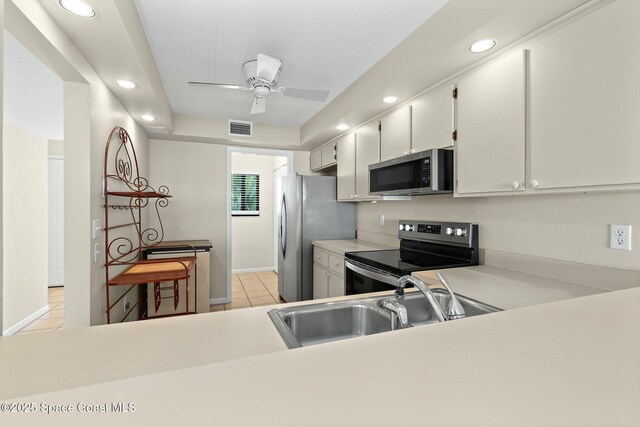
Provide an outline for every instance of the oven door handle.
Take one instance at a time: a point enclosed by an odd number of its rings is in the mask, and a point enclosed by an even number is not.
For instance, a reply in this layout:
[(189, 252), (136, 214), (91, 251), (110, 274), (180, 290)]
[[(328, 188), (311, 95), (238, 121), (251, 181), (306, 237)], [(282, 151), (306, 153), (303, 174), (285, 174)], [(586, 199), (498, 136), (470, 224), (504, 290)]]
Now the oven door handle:
[(382, 271), (378, 269), (374, 270), (370, 267), (352, 260), (345, 259), (345, 267), (354, 272), (366, 277), (385, 283), (396, 286), (398, 281), (399, 277)]

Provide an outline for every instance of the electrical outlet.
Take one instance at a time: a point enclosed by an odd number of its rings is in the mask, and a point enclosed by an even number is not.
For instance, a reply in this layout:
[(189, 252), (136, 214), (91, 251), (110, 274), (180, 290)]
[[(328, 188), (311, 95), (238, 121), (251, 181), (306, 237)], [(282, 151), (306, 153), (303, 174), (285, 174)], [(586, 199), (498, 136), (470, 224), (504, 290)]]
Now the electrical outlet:
[(631, 232), (632, 228), (631, 225), (613, 225), (613, 223), (610, 227), (610, 248), (615, 249), (631, 251)]
[(130, 303), (129, 299), (125, 297), (124, 302), (124, 310), (126, 311), (130, 309)]

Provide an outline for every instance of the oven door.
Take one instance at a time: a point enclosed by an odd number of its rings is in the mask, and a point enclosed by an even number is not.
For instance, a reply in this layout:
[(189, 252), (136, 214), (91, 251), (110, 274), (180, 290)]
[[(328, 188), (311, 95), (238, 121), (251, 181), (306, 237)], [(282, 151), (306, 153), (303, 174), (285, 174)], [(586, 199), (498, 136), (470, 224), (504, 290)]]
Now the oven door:
[(345, 286), (347, 295), (359, 294), (391, 290), (395, 290), (399, 276), (390, 273), (364, 264), (350, 259), (345, 259)]

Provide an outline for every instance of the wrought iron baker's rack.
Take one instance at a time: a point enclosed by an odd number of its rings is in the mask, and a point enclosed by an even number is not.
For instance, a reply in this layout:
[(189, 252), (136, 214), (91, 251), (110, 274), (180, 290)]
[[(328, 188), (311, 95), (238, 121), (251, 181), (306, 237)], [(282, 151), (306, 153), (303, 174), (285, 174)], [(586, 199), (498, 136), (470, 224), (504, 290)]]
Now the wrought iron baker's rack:
[[(138, 285), (153, 283), (155, 308), (157, 312), (162, 298), (173, 298), (176, 310), (179, 302), (179, 280), (185, 280), (186, 305), (185, 312), (180, 314), (194, 314), (196, 309), (189, 311), (189, 281), (192, 275), (195, 283), (197, 279), (195, 273), (196, 251), (193, 247), (193, 254), (185, 257), (148, 260), (142, 259), (144, 250), (156, 246), (163, 240), (164, 232), (159, 209), (168, 206), (169, 190), (166, 186), (160, 186), (157, 190), (150, 186), (147, 179), (140, 176), (138, 161), (134, 145), (128, 133), (124, 128), (117, 126), (109, 134), (105, 147), (103, 193), (105, 210), (104, 223), (106, 286), (106, 305), (107, 323), (111, 323), (113, 309)], [(157, 218), (158, 228), (143, 225), (142, 209), (151, 208)], [(129, 307), (120, 321), (124, 322), (137, 306), (140, 310), (140, 318), (146, 318), (146, 309), (142, 307), (143, 299), (139, 295), (134, 304)], [(111, 296), (112, 288), (117, 286), (129, 286), (113, 303)], [(173, 297), (161, 297), (161, 290), (173, 289)], [(173, 282), (173, 287), (160, 287), (163, 282)], [(119, 217), (120, 222), (112, 223), (109, 218), (115, 216)]]

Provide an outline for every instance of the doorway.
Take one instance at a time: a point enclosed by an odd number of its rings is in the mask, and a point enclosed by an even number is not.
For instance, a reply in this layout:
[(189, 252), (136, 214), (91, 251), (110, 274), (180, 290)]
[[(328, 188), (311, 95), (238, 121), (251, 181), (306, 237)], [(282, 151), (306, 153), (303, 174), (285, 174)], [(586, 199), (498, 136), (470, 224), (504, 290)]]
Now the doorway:
[[(229, 147), (228, 152), (228, 236), (227, 245), (228, 273), (227, 296), (223, 308), (228, 309), (278, 303), (277, 287), (277, 230), (278, 212), (276, 192), (279, 187), (278, 178), (292, 172), (293, 153), (289, 151), (252, 148)], [(259, 203), (255, 202), (257, 194)]]

